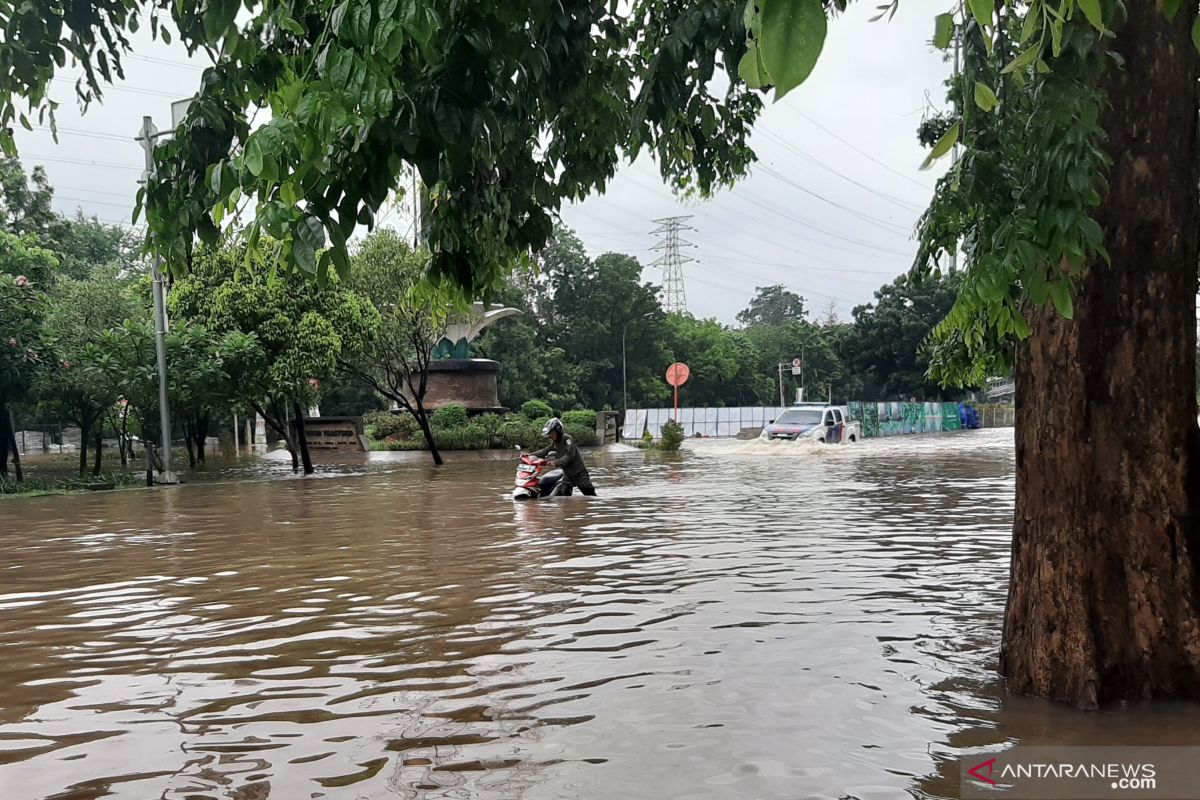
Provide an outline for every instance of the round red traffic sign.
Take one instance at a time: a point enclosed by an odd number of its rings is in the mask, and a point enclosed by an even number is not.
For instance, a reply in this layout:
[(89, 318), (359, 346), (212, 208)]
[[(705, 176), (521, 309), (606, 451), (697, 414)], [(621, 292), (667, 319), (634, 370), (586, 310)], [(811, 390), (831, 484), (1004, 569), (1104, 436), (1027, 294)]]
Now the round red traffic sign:
[(669, 366), (666, 372), (666, 379), (669, 385), (676, 387), (682, 386), (688, 379), (690, 375), (690, 370), (686, 364), (677, 362)]

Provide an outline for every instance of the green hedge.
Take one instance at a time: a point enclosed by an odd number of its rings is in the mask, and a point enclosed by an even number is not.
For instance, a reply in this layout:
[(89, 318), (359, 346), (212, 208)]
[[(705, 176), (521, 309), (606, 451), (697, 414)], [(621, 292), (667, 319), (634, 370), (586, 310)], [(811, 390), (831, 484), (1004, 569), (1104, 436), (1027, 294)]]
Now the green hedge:
[(575, 410), (564, 413), (562, 419), (565, 424), (591, 428), (594, 430), (596, 423), (597, 412), (589, 410)]
[[(497, 448), (508, 449), (519, 447), (526, 450), (539, 449), (550, 442), (540, 434), (548, 418), (531, 419), (522, 414), (510, 414), (503, 417), (492, 414), (469, 418), (463, 425), (447, 426), (443, 415), (441, 424), (434, 419), (434, 438), (439, 450), (473, 450)], [(381, 437), (372, 435), (371, 449), (379, 451), (392, 450), (396, 451), (425, 450), (426, 444), (413, 420), (413, 432), (405, 435), (391, 434)], [(564, 426), (578, 446), (595, 446), (598, 441), (593, 427), (568, 423)], [(378, 424), (371, 426), (370, 431), (378, 429)]]
[(523, 404), (522, 409), (522, 414), (527, 418), (533, 420), (548, 418), (553, 416), (553, 408), (547, 403), (540, 400), (530, 400)]

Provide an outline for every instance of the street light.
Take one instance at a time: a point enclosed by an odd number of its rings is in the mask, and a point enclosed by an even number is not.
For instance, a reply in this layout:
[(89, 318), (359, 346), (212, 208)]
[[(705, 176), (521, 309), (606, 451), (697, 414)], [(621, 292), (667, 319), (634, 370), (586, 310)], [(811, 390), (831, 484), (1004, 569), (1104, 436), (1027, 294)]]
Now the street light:
[(632, 322), (648, 318), (653, 316), (653, 312), (648, 312), (640, 316), (627, 320), (624, 325), (622, 331), (622, 376), (623, 398), (623, 415), (627, 414), (628, 409), (627, 386), (626, 336), (628, 328)]
[[(161, 259), (157, 254), (153, 260), (153, 309), (157, 368), (159, 381), (160, 423), (160, 438), (162, 449), (163, 469), (160, 482), (169, 484), (178, 482), (171, 469), (171, 428), (168, 401), (167, 373), (165, 339), (168, 324), (166, 311)], [(144, 183), (148, 183), (155, 171), (153, 152), (156, 139), (169, 135), (179, 126), (186, 114), (190, 98), (172, 103), (172, 128), (160, 132), (154, 125), (151, 116), (144, 116), (142, 126), (136, 139), (143, 147), (145, 159)]]

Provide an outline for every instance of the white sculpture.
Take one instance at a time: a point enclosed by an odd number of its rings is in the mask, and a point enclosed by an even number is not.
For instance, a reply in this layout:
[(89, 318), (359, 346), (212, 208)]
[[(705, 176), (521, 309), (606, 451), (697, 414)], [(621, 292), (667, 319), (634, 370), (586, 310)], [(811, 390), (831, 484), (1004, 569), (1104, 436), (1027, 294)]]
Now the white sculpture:
[(488, 310), (482, 302), (476, 302), (465, 318), (461, 316), (452, 319), (448, 323), (445, 331), (432, 352), (435, 358), (469, 358), (469, 344), (480, 335), (483, 330), (500, 319), (520, 313), (518, 309), (508, 307)]

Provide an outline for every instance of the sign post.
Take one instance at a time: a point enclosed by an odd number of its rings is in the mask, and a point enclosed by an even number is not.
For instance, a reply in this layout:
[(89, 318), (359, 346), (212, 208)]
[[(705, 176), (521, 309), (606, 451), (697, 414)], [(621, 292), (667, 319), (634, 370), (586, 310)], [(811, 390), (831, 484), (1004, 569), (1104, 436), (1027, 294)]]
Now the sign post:
[(686, 383), (690, 375), (690, 371), (687, 365), (683, 363), (677, 362), (669, 366), (666, 372), (666, 379), (669, 385), (674, 386), (674, 409), (673, 420), (678, 423), (679, 413), (679, 387)]

